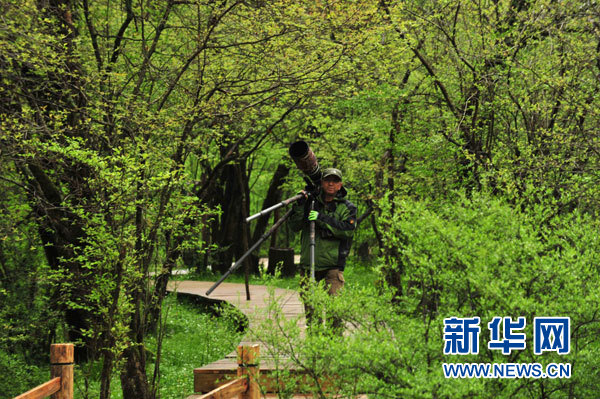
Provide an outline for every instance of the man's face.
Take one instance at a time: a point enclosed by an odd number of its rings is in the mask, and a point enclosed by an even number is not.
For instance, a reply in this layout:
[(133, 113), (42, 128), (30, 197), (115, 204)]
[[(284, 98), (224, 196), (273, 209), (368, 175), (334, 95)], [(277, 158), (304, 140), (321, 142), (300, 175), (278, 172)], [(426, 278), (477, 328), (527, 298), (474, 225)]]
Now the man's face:
[(342, 181), (336, 176), (328, 176), (322, 180), (321, 185), (322, 189), (326, 195), (335, 196), (342, 187)]

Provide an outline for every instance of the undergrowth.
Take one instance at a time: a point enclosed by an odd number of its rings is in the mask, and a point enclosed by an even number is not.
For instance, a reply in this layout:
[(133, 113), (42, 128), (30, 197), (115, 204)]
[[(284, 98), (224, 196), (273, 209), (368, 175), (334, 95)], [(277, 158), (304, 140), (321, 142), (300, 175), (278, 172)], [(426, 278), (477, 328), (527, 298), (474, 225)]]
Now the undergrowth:
[[(188, 397), (193, 391), (193, 369), (225, 357), (227, 353), (234, 351), (242, 336), (239, 326), (239, 322), (231, 318), (219, 317), (218, 310), (181, 295), (170, 294), (165, 300), (163, 307), (165, 322), (160, 365), (158, 372), (158, 399), (179, 399)], [(0, 398), (11, 398), (49, 380), (49, 364), (30, 364), (17, 356), (0, 351), (0, 385), (3, 389), (0, 394)], [(75, 365), (75, 380), (74, 399), (98, 398), (100, 390), (99, 381), (102, 363), (96, 361)], [(157, 350), (157, 334), (147, 336), (148, 378), (152, 380)], [(111, 398), (119, 399), (123, 397), (118, 373), (114, 374), (111, 383)]]

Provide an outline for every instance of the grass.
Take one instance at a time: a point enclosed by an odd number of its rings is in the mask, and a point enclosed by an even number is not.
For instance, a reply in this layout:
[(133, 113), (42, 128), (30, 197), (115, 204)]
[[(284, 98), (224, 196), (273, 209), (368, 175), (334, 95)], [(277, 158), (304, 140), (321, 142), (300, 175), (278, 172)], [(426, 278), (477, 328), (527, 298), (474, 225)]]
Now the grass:
[[(210, 312), (209, 308), (204, 308), (204, 312), (200, 313), (196, 302), (192, 300), (179, 298), (179, 301), (173, 294), (166, 299), (167, 311), (167, 320), (160, 367), (160, 382), (159, 386), (160, 398), (167, 399), (184, 398), (193, 392), (193, 369), (220, 359), (230, 352), (235, 350), (242, 337), (235, 322), (229, 319), (218, 317)], [(149, 347), (156, 347), (156, 337), (149, 337)]]

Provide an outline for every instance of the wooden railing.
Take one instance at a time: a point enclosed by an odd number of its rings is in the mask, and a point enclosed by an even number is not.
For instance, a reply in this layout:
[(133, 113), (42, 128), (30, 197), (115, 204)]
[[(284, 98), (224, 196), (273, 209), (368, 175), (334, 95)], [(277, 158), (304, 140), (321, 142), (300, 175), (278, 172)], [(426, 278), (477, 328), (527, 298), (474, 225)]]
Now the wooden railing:
[(238, 365), (237, 374), (238, 378), (227, 383), (206, 394), (194, 397), (197, 399), (260, 399), (260, 388), (258, 383), (258, 379), (260, 371), (258, 363), (259, 352), (260, 348), (258, 344), (250, 346), (238, 346), (237, 351)]
[(50, 360), (51, 380), (14, 398), (17, 399), (41, 399), (53, 395), (53, 399), (73, 399), (73, 376), (74, 348), (73, 344), (52, 344), (50, 350)]
[[(260, 349), (259, 344), (249, 346), (237, 346), (238, 360), (237, 378), (221, 386), (210, 392), (200, 396), (194, 396), (198, 399), (260, 399), (260, 388), (258, 382), (260, 371), (258, 364), (258, 360)], [(73, 399), (73, 374), (74, 348), (73, 344), (52, 344), (50, 350), (51, 380), (32, 389), (14, 398), (15, 399), (41, 399), (53, 395), (53, 399)]]

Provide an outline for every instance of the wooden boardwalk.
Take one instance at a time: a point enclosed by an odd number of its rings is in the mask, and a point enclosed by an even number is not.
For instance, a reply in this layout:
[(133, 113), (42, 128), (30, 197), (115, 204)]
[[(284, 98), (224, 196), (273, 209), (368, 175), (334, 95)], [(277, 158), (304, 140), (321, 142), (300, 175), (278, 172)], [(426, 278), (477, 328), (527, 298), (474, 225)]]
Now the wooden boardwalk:
[[(223, 283), (214, 290), (210, 296), (206, 296), (206, 291), (215, 283), (202, 281), (170, 281), (168, 291), (197, 296), (213, 301), (223, 301), (232, 304), (246, 315), (250, 324), (248, 330), (253, 331), (260, 318), (266, 314), (265, 310), (269, 305), (270, 301), (276, 300), (285, 316), (289, 318), (298, 318), (301, 326), (305, 326), (303, 305), (296, 291), (276, 288), (273, 296), (271, 293), (273, 289), (260, 285), (250, 285), (251, 301), (246, 300), (245, 284)], [(222, 359), (198, 368), (194, 369), (194, 392), (209, 392), (229, 379), (235, 378), (238, 366), (236, 352), (232, 352)], [(261, 374), (267, 375), (273, 370), (267, 359), (262, 359), (261, 364)], [(263, 344), (248, 334), (243, 339), (240, 345)], [(261, 353), (267, 354), (267, 349), (261, 346)], [(301, 399), (306, 396), (296, 396)]]

